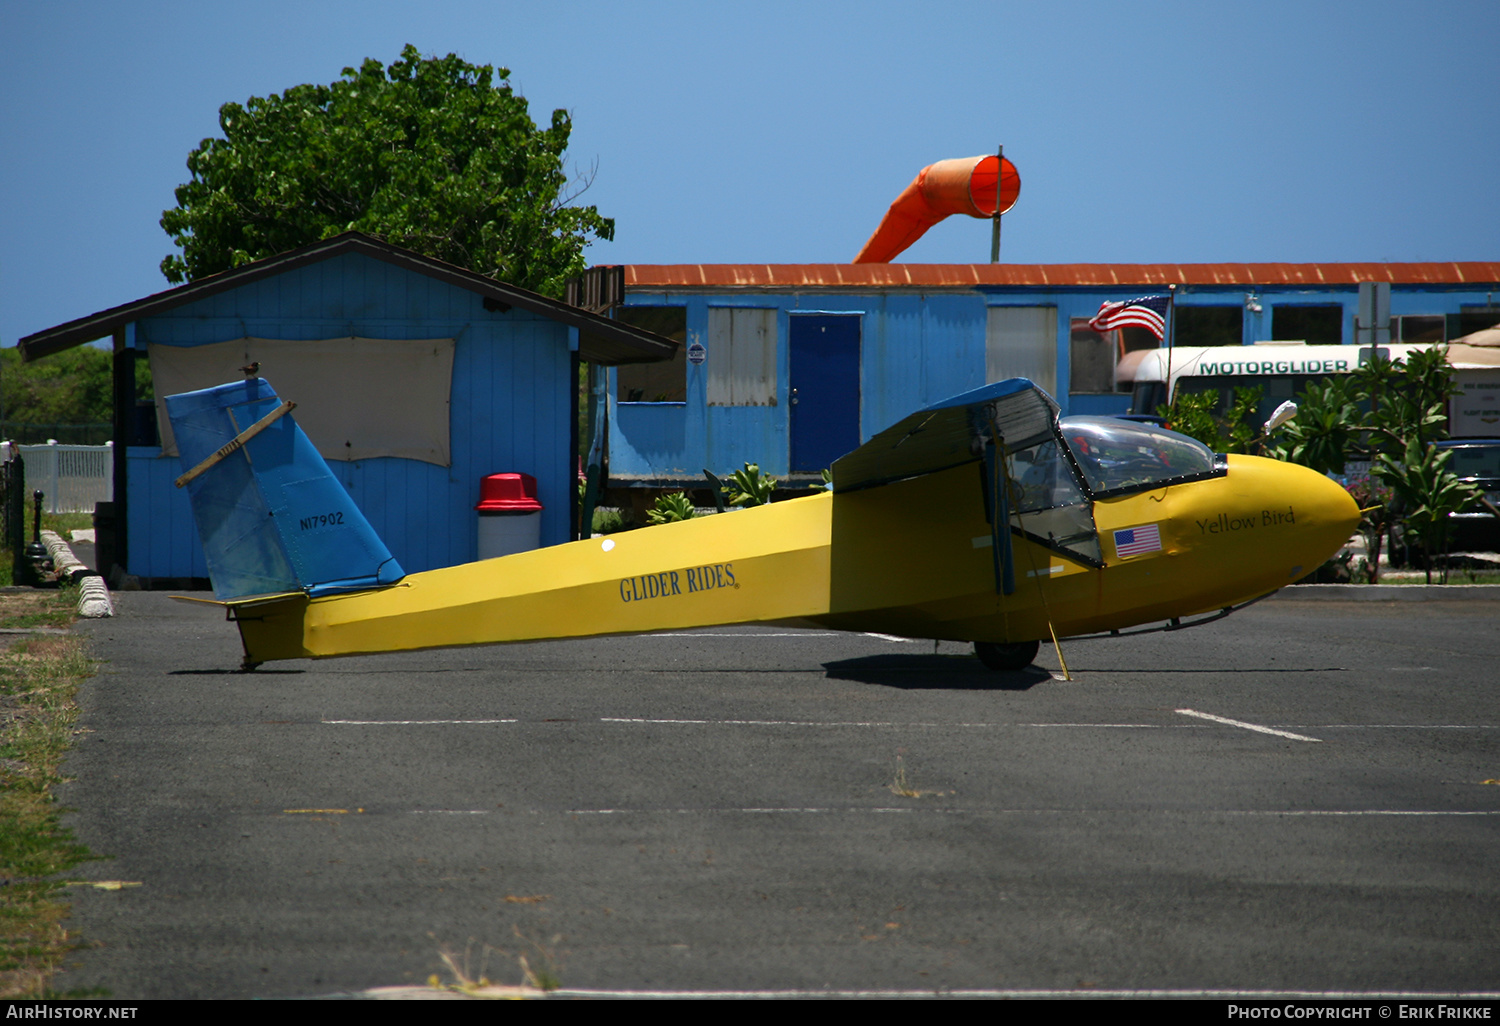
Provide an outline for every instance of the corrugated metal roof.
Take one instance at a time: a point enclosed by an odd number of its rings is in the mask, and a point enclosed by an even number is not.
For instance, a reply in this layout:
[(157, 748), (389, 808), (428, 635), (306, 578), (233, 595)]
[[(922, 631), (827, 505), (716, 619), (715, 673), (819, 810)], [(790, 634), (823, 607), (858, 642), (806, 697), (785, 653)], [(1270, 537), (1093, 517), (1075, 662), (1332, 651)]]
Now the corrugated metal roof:
[(626, 289), (762, 289), (861, 288), (966, 289), (978, 287), (1163, 287), (1169, 284), (1199, 286), (1349, 286), (1368, 281), (1407, 285), (1500, 284), (1500, 262), (1372, 263), (1054, 264), (731, 264), (625, 265)]
[(360, 254), (464, 288), (505, 306), (514, 306), (580, 329), (580, 352), (585, 359), (602, 363), (653, 362), (672, 358), (679, 345), (672, 340), (430, 257), (426, 257), (353, 230), (273, 257), (266, 258), (20, 338), (18, 345), (23, 361), (29, 361), (113, 334), (127, 324), (224, 291), (348, 253)]

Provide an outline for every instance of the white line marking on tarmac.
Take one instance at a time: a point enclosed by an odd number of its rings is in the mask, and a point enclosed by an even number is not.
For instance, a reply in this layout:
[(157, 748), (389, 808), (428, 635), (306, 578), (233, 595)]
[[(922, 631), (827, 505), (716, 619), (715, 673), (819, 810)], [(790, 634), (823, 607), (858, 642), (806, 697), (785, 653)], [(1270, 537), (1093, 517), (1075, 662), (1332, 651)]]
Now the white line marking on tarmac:
[(893, 808), (847, 809), (813, 807), (801, 808), (752, 808), (730, 809), (695, 809), (687, 808), (656, 810), (614, 809), (581, 809), (563, 810), (562, 815), (629, 815), (656, 812), (672, 815), (715, 814), (736, 814), (755, 815), (778, 814), (830, 814), (854, 812), (874, 814), (907, 814), (923, 811), (942, 811)]
[(824, 727), (829, 728), (863, 727), (908, 728), (964, 728), (1001, 729), (1013, 727), (1032, 728), (1061, 727), (1082, 728), (1180, 729), (1198, 726), (1186, 724), (1081, 723), (1005, 723), (971, 722), (947, 723), (929, 722), (857, 721), (801, 721), (623, 718), (601, 718), (601, 722), (663, 725), (762, 726)]
[(1268, 811), (1231, 811), (1224, 814), (1243, 816), (1284, 816), (1289, 817), (1312, 816), (1328, 816), (1332, 817), (1361, 816), (1421, 817), (1444, 816), (1483, 816), (1500, 815), (1500, 810), (1270, 810)]
[[(1313, 991), (1071, 988), (1067, 989), (1020, 989), (937, 988), (915, 989), (646, 990), (576, 988), (562, 988), (547, 992), (520, 987), (493, 987), (479, 990), (474, 997), (513, 996), (564, 999), (672, 1000), (825, 999), (1070, 999), (1186, 998), (1209, 999), (1319, 1001), (1459, 1000), (1464, 1001), (1492, 1001), (1500, 997), (1500, 991)], [(363, 990), (337, 992), (324, 997), (378, 1000), (441, 1000), (454, 998), (453, 992), (431, 987), (405, 986), (383, 986)], [(689, 945), (672, 945), (685, 950)]]
[[(827, 998), (858, 999), (946, 998), (963, 999), (986, 998), (1064, 998), (1087, 999), (1162, 998), (1333, 1000), (1493, 1000), (1500, 997), (1500, 991), (1447, 992), (1359, 991), (1190, 990), (1186, 989), (989, 989), (859, 990), (619, 990), (563, 988), (548, 993), (551, 998), (680, 999), (698, 1000), (721, 999), (804, 999)], [(379, 996), (378, 991), (364, 991), (366, 995)]]
[[(596, 722), (618, 724), (724, 726), (777, 726), (823, 728), (972, 729), (1002, 729), (1015, 728), (1038, 729), (1066, 728), (1071, 729), (1201, 729), (1203, 725), (1195, 723), (1049, 722), (944, 722), (848, 721), (729, 720), (673, 718), (602, 717)], [(524, 722), (518, 718), (384, 720), (326, 719), (318, 721), (323, 725), (395, 726), (467, 725), (514, 725)], [(1487, 731), (1500, 730), (1500, 725), (1490, 724), (1315, 724), (1300, 729), (1343, 730), (1430, 730)], [(1244, 722), (1182, 708), (1178, 713), (1209, 721), (1304, 741), (1322, 740), (1284, 730)]]
[(330, 720), (326, 719), (319, 722), (328, 725), (370, 725), (377, 726), (400, 725), (477, 725), (514, 724), (520, 721), (516, 719), (453, 719), (431, 720), (348, 720), (342, 719)]
[(759, 633), (743, 632), (691, 632), (666, 632), (649, 634), (644, 636), (652, 638), (685, 637), (716, 637), (749, 638), (754, 639), (772, 637), (833, 637), (843, 632), (784, 632), (780, 633), (772, 632)]
[(1184, 708), (1175, 710), (1180, 714), (1266, 734), (1279, 736), (1298, 741), (1322, 743), (1320, 739), (1258, 725)]
[[(934, 814), (944, 816), (1055, 816), (1066, 815), (1095, 816), (1113, 814), (1135, 817), (1153, 812), (1177, 817), (1190, 814), (1202, 817), (1290, 818), (1327, 817), (1399, 817), (1412, 818), (1500, 816), (1500, 810), (1400, 810), (1396, 809), (1342, 810), (1194, 810), (1164, 809), (1156, 810), (1079, 808), (1073, 809), (1039, 808), (1035, 809), (844, 807), (733, 807), (649, 809), (627, 808), (513, 810), (533, 815), (598, 816), (657, 815), (767, 815)], [(479, 816), (495, 814), (495, 809), (415, 809), (408, 812), (414, 815), (462, 815)]]
[(864, 632), (863, 636), (892, 642), (903, 643), (908, 643), (913, 642), (918, 639), (894, 636), (886, 634), (871, 632)]
[(1312, 729), (1404, 729), (1427, 730), (1491, 730), (1500, 729), (1495, 725), (1416, 724), (1322, 724), (1320, 725), (1310, 725)]

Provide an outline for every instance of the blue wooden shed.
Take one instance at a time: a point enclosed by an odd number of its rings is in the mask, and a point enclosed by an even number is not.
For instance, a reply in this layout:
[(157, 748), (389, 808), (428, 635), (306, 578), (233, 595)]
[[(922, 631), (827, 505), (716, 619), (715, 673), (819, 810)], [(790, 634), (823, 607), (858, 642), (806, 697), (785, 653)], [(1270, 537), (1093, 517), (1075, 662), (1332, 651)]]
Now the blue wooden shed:
[(1100, 334), (1086, 324), (1102, 304), (1156, 293), (1173, 295), (1172, 333), (1177, 345), (1233, 345), (1292, 338), (1313, 343), (1356, 343), (1362, 282), (1388, 285), (1389, 309), (1380, 313), (1393, 341), (1445, 341), (1500, 320), (1500, 262), (1467, 263), (942, 265), (902, 264), (802, 265), (633, 265), (591, 268), (569, 291), (573, 300), (680, 341), (682, 351), (670, 362), (613, 369), (607, 387), (609, 483), (638, 488), (702, 485), (704, 468), (720, 474), (751, 461), (774, 475), (812, 484), (835, 458), (918, 408), (981, 385), (1016, 375), (1033, 379), (1057, 399), (1065, 415), (1126, 413), (1130, 400), (1130, 353), (1159, 344), (1144, 328)]
[(18, 344), (27, 360), (97, 339), (111, 337), (115, 346), (116, 450), (113, 534), (99, 545), (124, 572), (148, 580), (206, 578), (207, 570), (185, 493), (172, 484), (182, 469), (150, 403), (137, 403), (134, 363), (148, 357), (161, 394), (169, 377), (172, 391), (229, 381), (248, 358), (284, 397), (299, 402), (298, 422), (323, 420), (322, 436), (303, 423), (334, 471), (405, 570), (414, 572), (472, 561), (477, 557), (477, 503), (483, 476), (518, 471), (536, 478), (543, 546), (571, 539), (577, 514), (578, 364), (669, 360), (679, 347), (664, 337), (359, 234), (348, 233), (30, 335)]

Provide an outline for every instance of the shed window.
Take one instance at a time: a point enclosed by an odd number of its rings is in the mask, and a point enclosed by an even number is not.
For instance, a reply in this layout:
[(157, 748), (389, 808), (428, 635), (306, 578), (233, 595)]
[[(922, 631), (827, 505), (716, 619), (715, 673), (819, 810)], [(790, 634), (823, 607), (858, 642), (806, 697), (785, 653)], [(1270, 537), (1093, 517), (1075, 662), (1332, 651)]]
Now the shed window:
[(686, 342), (686, 308), (681, 306), (627, 306), (616, 310), (615, 319), (626, 324), (654, 332), (680, 344), (670, 361), (620, 365), (617, 370), (617, 398), (619, 402), (686, 402), (686, 361), (684, 357)]
[(706, 365), (708, 370), (707, 403), (711, 406), (775, 406), (777, 401), (777, 311), (773, 309), (727, 307), (709, 309), (709, 315)]

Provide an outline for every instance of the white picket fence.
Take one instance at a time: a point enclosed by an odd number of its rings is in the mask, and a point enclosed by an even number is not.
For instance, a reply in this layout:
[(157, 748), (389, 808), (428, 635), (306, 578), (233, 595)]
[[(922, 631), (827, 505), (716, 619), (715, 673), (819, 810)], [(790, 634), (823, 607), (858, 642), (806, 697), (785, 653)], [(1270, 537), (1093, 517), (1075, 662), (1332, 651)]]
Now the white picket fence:
[(93, 512), (96, 501), (113, 501), (113, 442), (101, 446), (63, 445), (51, 440), (45, 445), (15, 445), (25, 462), (26, 488), (28, 493), (38, 490), (44, 492), (44, 510), (51, 513)]

